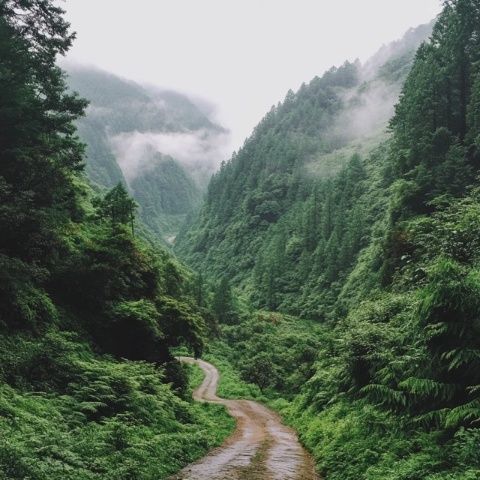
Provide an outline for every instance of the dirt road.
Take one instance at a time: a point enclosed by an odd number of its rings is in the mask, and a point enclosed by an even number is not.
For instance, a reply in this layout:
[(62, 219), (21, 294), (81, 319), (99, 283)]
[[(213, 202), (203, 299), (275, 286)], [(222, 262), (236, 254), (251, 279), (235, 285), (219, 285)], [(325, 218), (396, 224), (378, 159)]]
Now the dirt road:
[(245, 400), (223, 400), (216, 395), (219, 374), (216, 368), (207, 362), (181, 356), (180, 360), (187, 363), (196, 363), (205, 373), (204, 381), (193, 393), (195, 400), (223, 404), (237, 421), (237, 426), (235, 431), (222, 446), (214, 450), (201, 460), (184, 468), (180, 473), (172, 477), (171, 480), (320, 480), (315, 473), (313, 460), (300, 444), (294, 431), (282, 424), (277, 414), (256, 402)]

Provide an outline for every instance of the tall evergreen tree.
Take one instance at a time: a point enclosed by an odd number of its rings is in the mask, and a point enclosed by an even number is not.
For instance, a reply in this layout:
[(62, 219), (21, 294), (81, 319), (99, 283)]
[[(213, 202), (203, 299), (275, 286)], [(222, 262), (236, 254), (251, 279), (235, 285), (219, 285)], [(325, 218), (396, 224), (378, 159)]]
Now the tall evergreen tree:
[(234, 324), (238, 319), (231, 287), (228, 279), (224, 276), (218, 284), (214, 292), (212, 303), (212, 310), (218, 322), (225, 324)]

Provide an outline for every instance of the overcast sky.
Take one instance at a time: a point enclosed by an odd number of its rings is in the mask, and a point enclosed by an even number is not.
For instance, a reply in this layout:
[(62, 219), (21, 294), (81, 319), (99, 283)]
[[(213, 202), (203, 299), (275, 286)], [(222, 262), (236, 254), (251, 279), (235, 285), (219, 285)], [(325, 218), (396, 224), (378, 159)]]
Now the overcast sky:
[(235, 149), (239, 146), (270, 107), (284, 97), (289, 88), (295, 89), (332, 66), (357, 58), (364, 61), (383, 44), (401, 37), (408, 28), (428, 22), (440, 12), (440, 0), (134, 0), (67, 0), (63, 5), (67, 12), (67, 16), (78, 36), (68, 58), (79, 62), (93, 65), (134, 80), (171, 88), (206, 98), (218, 106), (218, 119), (232, 131)]

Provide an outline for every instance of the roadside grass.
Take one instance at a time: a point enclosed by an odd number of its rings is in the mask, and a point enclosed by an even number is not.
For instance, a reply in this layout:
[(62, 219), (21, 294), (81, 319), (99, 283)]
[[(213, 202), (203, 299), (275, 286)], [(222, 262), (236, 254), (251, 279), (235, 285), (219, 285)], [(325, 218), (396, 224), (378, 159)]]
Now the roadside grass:
[(257, 386), (243, 380), (238, 372), (232, 364), (226, 359), (221, 357), (214, 347), (211, 353), (208, 353), (204, 356), (205, 360), (213, 364), (220, 371), (220, 377), (217, 394), (222, 398), (233, 399), (249, 399), (263, 402), (267, 399), (262, 394)]
[(189, 389), (191, 394), (202, 382), (205, 376), (204, 372), (202, 370), (198, 365), (192, 364), (184, 364), (184, 367), (187, 372)]
[[(13, 338), (0, 335), (0, 356), (4, 367), (8, 365), (11, 385), (0, 380), (0, 480), (36, 479), (41, 480), (158, 480), (166, 478), (205, 455), (208, 451), (223, 443), (235, 428), (235, 422), (221, 405), (197, 403), (190, 398), (180, 399), (162, 379), (162, 373), (154, 366), (145, 362), (119, 361), (107, 356), (94, 355), (88, 347), (65, 333), (53, 332), (43, 342), (19, 336)], [(60, 378), (63, 372), (72, 372), (75, 380), (66, 384), (64, 393), (58, 394), (48, 383), (46, 387), (27, 384), (23, 373), (24, 369), (43, 368), (34, 353), (50, 354), (48, 366), (49, 380)], [(188, 371), (191, 390), (203, 380), (202, 372), (193, 367)], [(56, 356), (49, 352), (67, 352)]]
[[(224, 350), (229, 348), (224, 342), (213, 342), (208, 346), (208, 350), (202, 355), (202, 359), (212, 364), (218, 369), (220, 376), (217, 394), (220, 397), (228, 399), (248, 399), (260, 401), (266, 401), (267, 399), (261, 392), (258, 386), (247, 382), (241, 378), (240, 374), (228, 359), (231, 358)], [(198, 366), (194, 365), (184, 364), (189, 380), (189, 387), (192, 391), (199, 386), (202, 381), (204, 376), (202, 371)], [(177, 348), (174, 352), (175, 356), (193, 356), (186, 348)]]
[[(235, 420), (228, 414), (224, 406), (210, 403), (204, 403), (192, 401), (192, 407), (199, 422), (208, 433), (211, 440), (209, 449), (215, 448), (223, 443), (228, 436), (232, 434), (235, 428), (236, 424)], [(184, 365), (189, 379), (189, 390), (191, 392), (201, 384), (205, 376), (203, 371), (196, 365)], [(207, 452), (199, 452), (198, 459)]]
[(243, 399), (254, 400), (274, 410), (281, 415), (287, 425), (287, 415), (292, 405), (290, 401), (278, 396), (278, 394), (269, 389), (262, 393), (260, 389), (257, 385), (247, 382), (241, 378), (240, 374), (233, 364), (228, 359), (220, 357), (222, 349), (230, 348), (223, 343), (217, 343), (212, 345), (211, 352), (204, 355), (204, 359), (216, 366), (220, 373), (220, 379), (217, 393), (219, 397), (230, 399)]

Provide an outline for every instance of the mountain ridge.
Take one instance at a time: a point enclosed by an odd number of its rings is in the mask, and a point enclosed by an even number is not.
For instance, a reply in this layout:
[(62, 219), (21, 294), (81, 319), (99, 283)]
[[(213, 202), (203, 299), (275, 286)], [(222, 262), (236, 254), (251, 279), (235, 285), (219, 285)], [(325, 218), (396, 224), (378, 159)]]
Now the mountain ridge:
[[(78, 92), (90, 101), (85, 117), (77, 121), (79, 136), (87, 145), (86, 173), (90, 180), (100, 188), (110, 188), (120, 182), (127, 186), (139, 205), (141, 219), (154, 235), (164, 240), (174, 238), (185, 217), (199, 206), (207, 182), (228, 143), (228, 131), (210, 120), (187, 96), (171, 90), (142, 85), (96, 68), (72, 64), (68, 64), (68, 82), (71, 89)], [(177, 205), (174, 213), (163, 205)], [(155, 197), (161, 197), (164, 201), (157, 201)]]
[[(366, 158), (389, 137), (386, 130), (404, 81), (415, 56), (416, 47), (431, 34), (432, 23), (408, 31), (402, 39), (384, 47), (363, 65), (358, 61), (330, 69), (321, 77), (316, 77), (307, 84), (303, 84), (297, 92), (289, 91), (284, 101), (272, 109), (257, 126), (240, 151), (212, 178), (204, 205), (196, 218), (179, 233), (174, 250), (192, 267), (214, 277), (225, 275), (260, 306), (279, 306), (283, 301), (268, 302), (257, 293), (265, 289), (255, 279), (262, 267), (262, 252), (274, 248), (269, 243), (274, 236), (273, 232), (292, 217), (304, 217), (302, 210), (309, 209), (314, 183), (323, 178), (327, 181), (349, 166), (350, 160), (360, 153)], [(294, 227), (300, 242), (298, 256), (288, 261), (302, 263), (312, 252), (305, 250), (303, 230), (307, 227), (300, 225)], [(316, 315), (312, 310), (306, 310), (298, 305), (292, 309), (290, 298), (287, 309), (289, 313)], [(281, 292), (293, 286), (274, 287)], [(372, 76), (372, 64), (377, 64), (376, 74)], [(291, 264), (292, 271), (298, 271), (298, 267)], [(303, 218), (299, 223), (311, 221)]]

